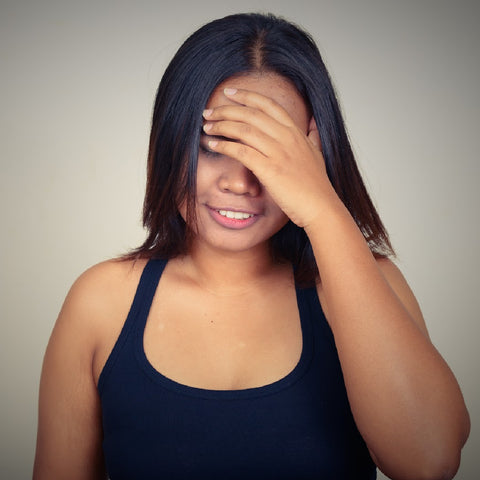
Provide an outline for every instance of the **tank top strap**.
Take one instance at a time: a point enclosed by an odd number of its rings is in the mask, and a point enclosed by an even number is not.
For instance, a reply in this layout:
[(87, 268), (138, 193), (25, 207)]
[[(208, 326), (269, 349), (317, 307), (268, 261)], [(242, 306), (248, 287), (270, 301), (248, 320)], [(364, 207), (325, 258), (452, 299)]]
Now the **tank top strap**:
[(132, 304), (119, 336), (107, 361), (100, 375), (97, 388), (100, 394), (101, 394), (110, 372), (114, 366), (119, 355), (135, 330), (141, 330), (143, 331), (158, 284), (167, 262), (167, 260), (159, 259), (150, 259), (145, 266), (141, 275)]
[(141, 328), (146, 321), (159, 281), (167, 262), (166, 260), (154, 259), (150, 259), (145, 266), (141, 276), (133, 302), (125, 324), (126, 327), (128, 323), (136, 324)]

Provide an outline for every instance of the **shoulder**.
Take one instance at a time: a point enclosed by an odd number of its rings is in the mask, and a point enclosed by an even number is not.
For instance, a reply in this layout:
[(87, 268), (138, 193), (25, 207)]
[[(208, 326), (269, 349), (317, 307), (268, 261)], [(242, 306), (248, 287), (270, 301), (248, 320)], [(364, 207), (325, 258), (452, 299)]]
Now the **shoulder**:
[(140, 277), (147, 260), (128, 261), (115, 259), (100, 263), (88, 269), (77, 278), (66, 297), (53, 330), (47, 350), (47, 357), (56, 358), (60, 361), (68, 357), (72, 359), (72, 363), (90, 372), (93, 370), (96, 380), (104, 363), (120, 332), (133, 300)]
[(86, 351), (94, 352), (105, 332), (114, 328), (116, 323), (124, 320), (124, 316), (132, 302), (140, 276), (147, 260), (130, 261), (118, 260), (109, 260), (91, 267), (79, 276), (72, 286), (64, 302), (52, 334), (53, 338), (57, 337), (68, 338), (70, 342), (77, 344), (81, 342)]
[(110, 300), (119, 298), (123, 294), (131, 289), (133, 285), (137, 284), (147, 260), (131, 260), (111, 259), (95, 265), (91, 267), (80, 275), (74, 283), (66, 299), (86, 301), (85, 306), (89, 307), (101, 306), (96, 303), (98, 302), (102, 304)]
[(111, 313), (111, 309), (128, 301), (126, 297), (133, 296), (141, 274), (147, 260), (127, 261), (114, 259), (97, 264), (82, 273), (73, 284), (67, 296), (61, 313), (67, 309), (69, 313), (86, 317), (84, 321), (106, 313)]
[(80, 275), (74, 283), (71, 291), (76, 293), (78, 291), (85, 293), (87, 292), (93, 294), (95, 290), (99, 288), (106, 291), (104, 293), (111, 291), (111, 287), (123, 288), (129, 282), (139, 278), (147, 261), (146, 259), (132, 260), (114, 259), (110, 259), (92, 266)]

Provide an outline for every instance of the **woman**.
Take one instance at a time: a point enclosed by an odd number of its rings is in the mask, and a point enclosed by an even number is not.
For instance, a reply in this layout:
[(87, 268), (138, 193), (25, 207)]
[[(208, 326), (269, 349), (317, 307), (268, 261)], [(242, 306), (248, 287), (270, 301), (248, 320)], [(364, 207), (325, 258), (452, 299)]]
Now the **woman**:
[(39, 424), (34, 479), (57, 479), (132, 478), (369, 479), (376, 477), (376, 466), (393, 479), (453, 478), (469, 431), (469, 418), (456, 379), (430, 341), (418, 304), (404, 279), (388, 257), (393, 254), (388, 237), (358, 173), (328, 73), (311, 38), (297, 27), (273, 16), (241, 14), (210, 22), (192, 35), (177, 52), (160, 83), (153, 114), (144, 215), (148, 236), (144, 244), (125, 258), (97, 265), (80, 276), (68, 295), (47, 348), (41, 382)]

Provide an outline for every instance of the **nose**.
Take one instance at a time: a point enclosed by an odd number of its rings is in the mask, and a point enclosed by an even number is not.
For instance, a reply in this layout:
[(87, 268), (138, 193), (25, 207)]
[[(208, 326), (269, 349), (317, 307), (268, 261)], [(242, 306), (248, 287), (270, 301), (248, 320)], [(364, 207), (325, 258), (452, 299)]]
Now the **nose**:
[(224, 192), (229, 192), (238, 195), (246, 195), (254, 197), (259, 195), (262, 187), (259, 181), (252, 171), (248, 169), (240, 162), (234, 159), (225, 159), (224, 169), (218, 179), (218, 187)]

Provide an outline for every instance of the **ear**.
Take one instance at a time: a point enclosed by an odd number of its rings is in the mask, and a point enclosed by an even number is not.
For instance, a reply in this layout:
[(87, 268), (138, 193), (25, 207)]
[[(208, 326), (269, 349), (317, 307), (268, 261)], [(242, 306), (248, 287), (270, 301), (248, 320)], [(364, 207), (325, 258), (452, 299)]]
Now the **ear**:
[(307, 137), (311, 142), (313, 145), (317, 147), (321, 152), (321, 149), (322, 151), (320, 138), (317, 125), (313, 116), (312, 116), (309, 123)]

